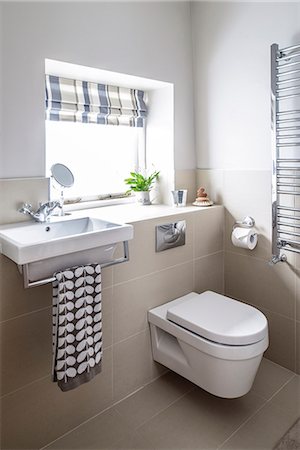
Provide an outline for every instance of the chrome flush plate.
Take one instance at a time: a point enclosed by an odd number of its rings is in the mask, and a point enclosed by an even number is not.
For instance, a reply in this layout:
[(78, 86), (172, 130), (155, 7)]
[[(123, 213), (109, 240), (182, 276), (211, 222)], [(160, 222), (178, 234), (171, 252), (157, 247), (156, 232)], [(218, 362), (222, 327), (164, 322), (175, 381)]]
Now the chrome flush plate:
[(156, 226), (156, 252), (159, 252), (176, 247), (185, 245), (186, 220)]

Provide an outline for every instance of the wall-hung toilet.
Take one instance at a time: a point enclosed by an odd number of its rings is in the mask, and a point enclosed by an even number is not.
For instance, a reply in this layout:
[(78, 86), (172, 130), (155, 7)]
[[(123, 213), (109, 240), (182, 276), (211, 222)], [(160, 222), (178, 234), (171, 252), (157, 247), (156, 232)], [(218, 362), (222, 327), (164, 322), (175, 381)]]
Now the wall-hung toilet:
[(150, 327), (153, 359), (196, 384), (205, 390), (217, 396), (228, 398), (240, 397), (248, 392), (251, 388), (264, 352), (268, 346), (268, 326), (266, 317), (258, 310), (251, 306), (210, 291), (199, 294), (193, 292), (149, 311), (148, 316)]

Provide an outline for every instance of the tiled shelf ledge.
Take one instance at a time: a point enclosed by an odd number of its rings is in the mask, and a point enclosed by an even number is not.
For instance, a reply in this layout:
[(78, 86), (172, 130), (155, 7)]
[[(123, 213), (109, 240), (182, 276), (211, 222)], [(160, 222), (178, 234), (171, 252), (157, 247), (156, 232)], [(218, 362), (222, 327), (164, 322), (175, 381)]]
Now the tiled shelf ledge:
[(83, 217), (90, 216), (115, 222), (132, 223), (149, 220), (162, 217), (173, 216), (194, 212), (198, 213), (202, 211), (222, 208), (222, 206), (218, 205), (207, 207), (199, 207), (188, 205), (185, 207), (176, 207), (165, 205), (152, 205), (142, 206), (134, 204), (120, 205), (95, 208), (71, 212), (71, 217)]

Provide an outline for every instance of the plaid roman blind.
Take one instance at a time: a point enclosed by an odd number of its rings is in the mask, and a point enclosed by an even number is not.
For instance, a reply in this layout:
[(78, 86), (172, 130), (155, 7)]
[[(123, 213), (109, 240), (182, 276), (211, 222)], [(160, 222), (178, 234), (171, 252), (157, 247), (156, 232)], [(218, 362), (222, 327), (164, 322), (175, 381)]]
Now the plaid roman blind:
[(147, 115), (147, 107), (145, 101), (145, 92), (140, 90), (100, 84), (93, 82), (69, 79), (51, 75), (46, 75), (46, 120), (67, 121), (102, 124), (113, 125), (124, 125), (136, 127), (143, 127), (145, 119)]

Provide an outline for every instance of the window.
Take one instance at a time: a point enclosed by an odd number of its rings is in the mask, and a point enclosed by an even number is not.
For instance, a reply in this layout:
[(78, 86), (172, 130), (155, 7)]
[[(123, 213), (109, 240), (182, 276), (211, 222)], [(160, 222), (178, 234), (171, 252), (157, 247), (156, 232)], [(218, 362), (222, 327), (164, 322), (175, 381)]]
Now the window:
[[(46, 165), (48, 176), (52, 165), (59, 162), (69, 167), (74, 174), (75, 182), (74, 186), (65, 192), (65, 198), (76, 202), (124, 196), (127, 189), (124, 183), (124, 178), (128, 177), (130, 171), (145, 168), (145, 124), (146, 108), (143, 91), (59, 77), (46, 74)], [(57, 191), (52, 190), (51, 197), (57, 196)]]
[[(46, 120), (46, 162), (48, 175), (50, 175), (50, 167), (57, 162), (64, 164), (70, 168), (74, 175), (75, 185), (65, 191), (65, 198), (80, 201), (94, 200), (117, 196), (126, 192), (127, 188), (122, 180), (128, 176), (130, 171), (144, 167), (144, 128), (138, 128), (121, 126), (88, 124), (83, 123), (51, 121)], [(53, 191), (52, 196), (56, 196), (57, 192)]]

